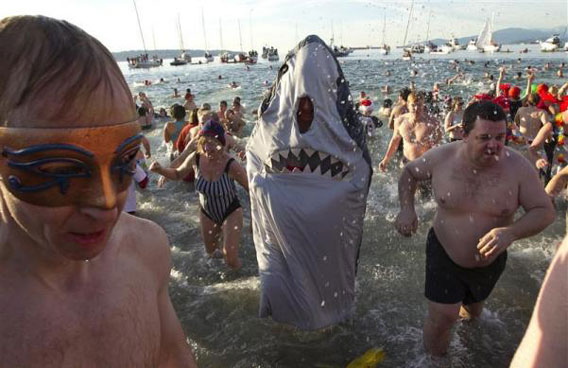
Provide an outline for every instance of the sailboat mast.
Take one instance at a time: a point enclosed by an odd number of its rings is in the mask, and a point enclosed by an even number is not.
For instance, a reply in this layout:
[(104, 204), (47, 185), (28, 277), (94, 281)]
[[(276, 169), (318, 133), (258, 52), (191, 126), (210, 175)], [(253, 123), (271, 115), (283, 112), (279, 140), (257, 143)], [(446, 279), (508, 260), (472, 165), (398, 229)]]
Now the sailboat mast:
[(219, 29), (220, 45), (220, 49), (223, 50), (223, 44), (222, 27), (222, 22), (220, 17), (219, 20)]
[(154, 27), (152, 27), (152, 33), (153, 45), (155, 51), (157, 49), (156, 46), (155, 36)]
[(405, 29), (405, 34), (403, 44), (403, 46), (406, 46), (406, 44), (410, 22), (412, 14), (414, 2), (414, 0), (412, 0), (412, 1), (409, 13), (406, 30)]
[(181, 27), (180, 15), (178, 12), (177, 17), (177, 25), (179, 38), (180, 46), (180, 50), (185, 51), (183, 38)]
[(430, 10), (427, 24), (427, 29), (425, 42), (428, 42), (429, 36), (430, 24), (432, 12), (431, 8)]
[(205, 48), (206, 53), (208, 50), (207, 40), (206, 33), (205, 25), (204, 20), (204, 15), (203, 8), (201, 8), (201, 16), (204, 40)]
[(238, 23), (239, 34), (240, 46), (240, 51), (243, 51), (244, 50), (242, 44), (242, 37), (241, 32), (240, 19), (237, 19)]
[(382, 45), (385, 45), (386, 26), (386, 10), (384, 7), (384, 16), (383, 23), (382, 40)]
[(143, 45), (144, 51), (144, 53), (147, 53), (145, 43), (143, 34), (142, 29), (138, 12), (135, 0), (133, 0), (133, 3), (134, 5), (138, 23), (141, 37)]
[(249, 21), (250, 39), (250, 44), (251, 50), (254, 50), (253, 37), (252, 19), (251, 15), (252, 11), (253, 10), (249, 11)]

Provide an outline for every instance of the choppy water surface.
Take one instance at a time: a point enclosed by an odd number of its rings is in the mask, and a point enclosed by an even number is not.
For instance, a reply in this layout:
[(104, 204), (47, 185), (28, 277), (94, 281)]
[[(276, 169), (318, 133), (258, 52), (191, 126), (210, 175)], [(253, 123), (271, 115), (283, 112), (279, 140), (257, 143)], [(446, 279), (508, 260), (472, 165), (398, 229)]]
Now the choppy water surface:
[[(245, 192), (239, 191), (245, 214), (245, 225), (240, 248), (243, 268), (236, 272), (229, 271), (222, 261), (207, 259), (200, 236), (197, 196), (186, 183), (169, 183), (163, 188), (156, 188), (156, 176), (152, 175), (152, 186), (138, 195), (139, 215), (159, 223), (168, 233), (172, 247), (173, 263), (171, 290), (173, 303), (201, 367), (341, 367), (370, 348), (382, 346), (388, 355), (380, 367), (428, 367), (433, 365), (422, 351), (422, 326), (426, 305), (423, 295), (426, 235), (436, 208), (432, 201), (419, 201), (417, 208), (420, 224), (417, 234), (410, 239), (399, 236), (392, 225), (398, 209), (396, 184), (400, 170), (394, 161), (388, 174), (375, 173), (370, 191), (357, 279), (357, 299), (352, 320), (324, 331), (304, 332), (257, 317), (259, 286), (255, 252), (250, 229), (250, 210)], [(442, 366), (463, 367), (507, 367), (528, 323), (540, 285), (556, 245), (564, 235), (564, 205), (555, 223), (538, 236), (516, 242), (510, 249), (507, 268), (487, 302), (486, 312), (478, 322), (457, 324), (451, 343), (450, 357), (441, 362)], [(519, 46), (512, 46), (513, 53), (486, 55), (464, 51), (444, 56), (425, 56), (410, 62), (401, 60), (399, 49), (385, 58), (366, 51), (359, 51), (340, 61), (354, 96), (363, 89), (374, 99), (377, 110), (384, 97), (379, 87), (388, 83), (395, 91), (414, 80), (418, 88), (431, 89), (435, 81), (441, 82), (457, 73), (450, 68), (451, 60), (458, 60), (466, 75), (466, 82), (446, 87), (442, 84), (442, 94), (469, 96), (489, 86), (481, 80), (486, 70), (498, 77), (498, 67), (503, 64), (512, 69), (504, 82), (513, 82), (512, 75), (530, 65), (541, 69), (546, 61), (556, 66), (567, 58), (565, 53), (543, 54), (533, 47), (529, 54), (518, 54)], [(280, 63), (260, 63), (246, 70), (244, 65), (224, 65), (218, 64), (171, 67), (165, 59), (166, 66), (146, 71), (129, 71), (124, 62), (120, 65), (133, 92), (145, 91), (157, 107), (184, 101), (170, 97), (175, 86), (183, 96), (186, 88), (191, 88), (197, 103), (208, 102), (215, 107), (222, 98), (230, 102), (238, 94), (247, 110), (247, 135), (255, 123), (250, 111), (257, 108), (266, 89), (265, 81), (272, 83)], [(369, 144), (375, 168), (385, 151), (392, 132), (384, 126)], [(162, 122), (147, 135), (152, 144), (154, 158), (167, 164), (166, 149), (162, 142)], [(560, 84), (565, 81), (555, 78), (557, 68), (537, 73), (537, 81)], [(143, 80), (157, 81), (162, 77), (166, 82), (144, 87)], [(226, 86), (231, 81), (237, 81), (243, 87), (233, 90)], [(465, 65), (464, 58), (476, 60), (474, 65)], [(418, 70), (418, 76), (411, 78), (412, 69)], [(516, 83), (523, 88), (526, 80)], [(388, 69), (392, 75), (384, 76)]]

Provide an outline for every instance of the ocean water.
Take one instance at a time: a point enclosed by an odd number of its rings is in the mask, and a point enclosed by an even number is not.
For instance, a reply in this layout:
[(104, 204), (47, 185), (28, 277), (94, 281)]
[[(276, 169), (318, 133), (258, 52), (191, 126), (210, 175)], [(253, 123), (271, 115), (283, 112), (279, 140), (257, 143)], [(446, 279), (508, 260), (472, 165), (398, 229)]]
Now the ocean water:
[[(201, 367), (343, 367), (370, 348), (383, 347), (387, 357), (379, 367), (507, 367), (524, 333), (541, 283), (556, 246), (564, 235), (564, 204), (559, 205), (557, 221), (539, 235), (516, 242), (510, 249), (507, 268), (487, 302), (485, 312), (477, 322), (458, 323), (454, 329), (448, 357), (433, 363), (424, 353), (422, 347), (422, 325), (426, 310), (426, 301), (424, 297), (425, 241), (436, 207), (430, 199), (418, 201), (419, 231), (411, 238), (403, 238), (394, 230), (393, 221), (398, 211), (397, 184), (400, 167), (393, 161), (387, 174), (375, 171), (369, 195), (357, 280), (357, 297), (352, 318), (337, 326), (320, 331), (305, 332), (258, 317), (259, 282), (255, 251), (250, 228), (250, 209), (247, 196), (241, 188), (239, 194), (244, 208), (245, 220), (240, 249), (243, 269), (231, 272), (221, 260), (207, 258), (200, 234), (197, 196), (190, 185), (182, 182), (169, 182), (162, 188), (156, 187), (157, 175), (151, 174), (151, 186), (138, 194), (138, 215), (155, 221), (167, 231), (171, 245), (173, 261), (170, 291), (175, 309)], [(532, 45), (528, 54), (519, 54), (520, 46), (509, 46), (511, 53), (480, 54), (463, 51), (447, 55), (425, 55), (409, 62), (400, 59), (400, 49), (385, 57), (368, 50), (359, 50), (340, 61), (354, 97), (363, 89), (374, 99), (376, 111), (385, 97), (379, 88), (388, 83), (394, 92), (389, 98), (396, 99), (396, 91), (413, 80), (418, 88), (430, 90), (435, 82), (441, 82), (457, 73), (451, 67), (457, 59), (466, 76), (465, 81), (448, 87), (442, 83), (441, 95), (461, 95), (466, 98), (490, 86), (482, 80), (484, 72), (489, 70), (497, 79), (499, 66), (505, 65), (510, 70), (504, 82), (513, 83), (512, 76), (530, 65), (539, 69), (536, 81), (561, 85), (566, 80), (556, 78), (557, 65), (568, 60), (565, 53), (542, 54)], [(244, 65), (223, 65), (218, 63), (173, 67), (164, 59), (165, 66), (148, 70), (128, 70), (126, 63), (119, 63), (133, 94), (144, 90), (157, 109), (184, 100), (170, 97), (175, 87), (183, 97), (186, 88), (191, 88), (197, 104), (208, 102), (215, 107), (222, 98), (230, 103), (233, 97), (240, 96), (247, 113), (246, 135), (250, 134), (255, 121), (251, 113), (260, 104), (263, 94), (276, 76), (280, 64), (261, 61), (247, 70)], [(167, 148), (162, 141), (162, 123), (157, 123), (156, 128), (145, 133), (152, 144), (153, 158), (164, 164), (168, 162)], [(391, 132), (385, 125), (368, 144), (375, 169), (386, 149)], [(230, 81), (237, 81), (242, 87), (233, 90), (227, 86)], [(548, 71), (541, 71), (546, 61), (555, 66)], [(464, 62), (465, 58), (476, 61), (472, 66)], [(144, 80), (153, 80), (152, 86), (144, 86)], [(524, 89), (526, 80), (515, 83)], [(411, 77), (411, 70), (417, 70), (417, 77)], [(165, 83), (155, 83), (164, 77)]]

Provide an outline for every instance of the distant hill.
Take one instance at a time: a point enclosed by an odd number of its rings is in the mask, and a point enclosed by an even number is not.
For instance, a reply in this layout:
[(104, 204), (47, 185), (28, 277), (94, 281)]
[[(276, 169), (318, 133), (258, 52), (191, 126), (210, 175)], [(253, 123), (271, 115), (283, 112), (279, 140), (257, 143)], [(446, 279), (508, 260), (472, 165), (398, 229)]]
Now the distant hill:
[[(147, 50), (148, 55), (156, 55), (163, 59), (172, 59), (180, 55), (180, 49), (168, 49), (164, 50)], [(142, 50), (131, 50), (127, 51), (114, 52), (112, 53), (116, 61), (126, 61), (126, 57), (135, 57), (145, 52)], [(198, 49), (195, 50), (186, 50), (186, 52), (190, 54), (191, 57), (203, 57), (206, 50)], [(235, 51), (219, 50), (208, 50), (213, 56), (217, 56), (223, 52), (229, 52), (235, 54)]]
[[(548, 38), (553, 34), (559, 34), (561, 38), (566, 38), (565, 29), (564, 27), (556, 27), (549, 29), (535, 29), (513, 28), (507, 28), (495, 31), (493, 34), (493, 38), (497, 43), (504, 44), (534, 43), (539, 40), (543, 41)], [(466, 44), (473, 38), (477, 38), (478, 35), (471, 35), (473, 36), (457, 38), (460, 44)], [(435, 39), (431, 41), (438, 45), (448, 42), (448, 39)]]

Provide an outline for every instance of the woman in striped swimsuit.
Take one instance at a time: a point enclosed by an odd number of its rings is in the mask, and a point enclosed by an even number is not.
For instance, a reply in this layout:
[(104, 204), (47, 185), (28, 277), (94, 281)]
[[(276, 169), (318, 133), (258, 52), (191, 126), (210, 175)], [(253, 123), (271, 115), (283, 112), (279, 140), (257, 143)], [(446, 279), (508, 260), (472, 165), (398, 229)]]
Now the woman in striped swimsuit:
[(219, 247), (219, 242), (222, 234), (223, 242), (222, 247), (223, 255), (228, 266), (234, 269), (241, 268), (241, 262), (238, 255), (238, 246), (242, 232), (243, 220), (243, 214), (237, 195), (234, 179), (248, 191), (248, 183), (245, 169), (223, 149), (226, 143), (224, 131), (220, 124), (210, 119), (201, 129), (197, 146), (197, 151), (188, 156), (178, 168), (162, 168), (157, 161), (151, 164), (150, 170), (173, 180), (181, 180), (193, 167), (196, 173), (196, 189), (199, 193), (201, 230), (207, 252), (211, 257)]

